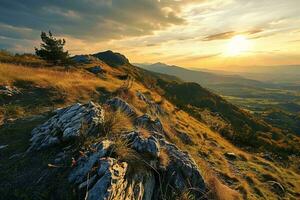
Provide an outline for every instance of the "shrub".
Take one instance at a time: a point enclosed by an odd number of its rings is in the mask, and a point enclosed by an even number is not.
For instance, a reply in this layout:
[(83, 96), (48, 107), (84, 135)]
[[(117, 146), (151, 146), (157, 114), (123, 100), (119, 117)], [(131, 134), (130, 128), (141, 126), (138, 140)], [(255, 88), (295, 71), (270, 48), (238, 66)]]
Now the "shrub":
[(170, 162), (170, 158), (168, 153), (166, 149), (164, 148), (162, 148), (160, 152), (159, 158), (159, 162), (162, 167), (166, 168), (168, 166)]

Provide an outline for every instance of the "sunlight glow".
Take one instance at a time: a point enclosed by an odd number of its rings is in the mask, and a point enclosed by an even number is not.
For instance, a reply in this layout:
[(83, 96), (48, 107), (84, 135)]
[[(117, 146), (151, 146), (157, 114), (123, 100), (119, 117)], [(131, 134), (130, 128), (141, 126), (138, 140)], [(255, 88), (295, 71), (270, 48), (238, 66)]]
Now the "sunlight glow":
[(237, 35), (233, 37), (227, 45), (227, 48), (225, 54), (227, 56), (237, 56), (243, 53), (248, 51), (250, 48), (250, 42), (245, 36), (241, 35)]

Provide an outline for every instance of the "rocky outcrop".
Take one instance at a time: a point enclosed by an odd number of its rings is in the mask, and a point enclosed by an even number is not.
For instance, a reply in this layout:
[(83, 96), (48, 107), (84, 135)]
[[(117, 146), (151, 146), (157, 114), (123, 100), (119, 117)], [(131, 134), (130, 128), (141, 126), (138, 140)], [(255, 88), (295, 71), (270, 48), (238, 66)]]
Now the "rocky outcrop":
[[(157, 139), (155, 134), (145, 138), (139, 132), (135, 131), (122, 136), (130, 143), (128, 147), (133, 149), (142, 156), (135, 159), (141, 159), (140, 164), (147, 166), (141, 170), (140, 167), (134, 166), (122, 160), (118, 160), (112, 156), (114, 141), (105, 141), (97, 145), (97, 151), (92, 153), (87, 157), (82, 157), (77, 161), (77, 165), (70, 174), (69, 181), (76, 185), (81, 192), (88, 195), (88, 199), (111, 199), (115, 200), (136, 199), (161, 199), (166, 192), (177, 194), (189, 188), (194, 188), (189, 192), (194, 195), (196, 199), (201, 198), (205, 189), (205, 183), (195, 163), (187, 153), (181, 151), (174, 145), (169, 143), (163, 138)], [(159, 168), (159, 160), (160, 152), (162, 148), (166, 149), (170, 158), (170, 164), (165, 168)], [(162, 189), (166, 184), (167, 188)], [(133, 169), (130, 172), (129, 168)]]
[(160, 105), (154, 102), (148, 98), (142, 93), (138, 91), (136, 94), (139, 99), (143, 101), (149, 106), (150, 110), (152, 113), (153, 114), (160, 115), (164, 114), (164, 112)]
[(131, 117), (137, 117), (137, 113), (136, 113), (135, 109), (126, 102), (120, 98), (116, 97), (114, 98), (113, 98), (107, 101), (106, 104), (112, 107), (113, 109), (122, 111), (123, 112), (127, 115)]
[(160, 153), (160, 145), (158, 139), (152, 135), (146, 138), (140, 135), (139, 132), (132, 132), (125, 136), (125, 137), (129, 142), (131, 144), (131, 148), (135, 149), (137, 152), (145, 154), (148, 154), (155, 158), (158, 158)]
[(58, 144), (63, 141), (67, 141), (73, 139), (82, 135), (88, 135), (94, 133), (94, 132), (98, 125), (102, 123), (104, 119), (103, 110), (100, 106), (92, 102), (83, 105), (78, 103), (63, 109), (59, 109), (55, 111), (55, 115), (43, 124), (33, 129), (32, 134), (32, 138), (30, 139), (31, 145), (28, 151), (35, 150), (39, 150), (53, 145)]
[(143, 114), (145, 115), (140, 116), (135, 119), (135, 124), (136, 126), (143, 127), (148, 130), (153, 131), (159, 132), (163, 132), (163, 127), (161, 122), (158, 117), (154, 120), (147, 114)]
[(175, 190), (179, 191), (183, 191), (188, 188), (193, 188), (193, 191), (189, 191), (196, 197), (196, 199), (202, 196), (205, 189), (205, 183), (197, 166), (194, 161), (189, 154), (178, 149), (175, 145), (170, 143), (163, 139), (160, 139), (160, 145), (167, 149), (168, 154), (170, 157), (170, 163), (166, 169), (165, 178), (165, 183), (169, 183)]
[[(125, 154), (121, 151), (122, 156), (116, 152), (120, 147), (120, 143), (116, 142), (116, 138), (110, 139), (98, 138), (87, 147), (82, 148), (82, 151), (76, 150), (78, 155), (73, 155), (72, 167), (69, 172), (68, 176), (68, 180), (76, 189), (78, 195), (78, 199), (99, 200), (133, 200), (138, 199), (145, 200), (164, 199), (166, 195), (170, 198), (174, 198), (184, 191), (188, 190), (196, 199), (201, 199), (205, 190), (205, 183), (197, 166), (187, 152), (183, 152), (177, 147), (166, 140), (162, 132), (156, 132), (157, 129), (164, 129), (160, 124), (152, 127), (147, 134), (139, 131), (132, 131), (128, 133), (124, 133), (117, 138), (124, 141), (121, 147), (126, 149), (134, 155), (127, 158)], [(83, 134), (85, 136), (95, 136), (94, 128), (103, 122), (104, 111), (101, 107), (92, 103), (87, 104), (78, 104), (62, 109), (55, 111), (55, 115), (42, 125), (36, 128), (32, 131), (31, 146), (28, 151), (39, 150), (72, 138), (76, 138)], [(121, 99), (115, 98), (108, 101), (108, 104), (113, 106), (117, 109), (121, 109), (130, 116), (136, 115), (131, 106)], [(73, 154), (72, 145), (64, 148), (62, 152), (57, 154), (54, 164), (66, 159), (66, 154)], [(146, 115), (136, 119), (136, 121), (146, 121), (142, 123), (154, 123)], [(162, 167), (160, 159), (162, 155), (168, 157), (169, 162)], [(85, 133), (81, 132), (84, 120), (86, 122)]]

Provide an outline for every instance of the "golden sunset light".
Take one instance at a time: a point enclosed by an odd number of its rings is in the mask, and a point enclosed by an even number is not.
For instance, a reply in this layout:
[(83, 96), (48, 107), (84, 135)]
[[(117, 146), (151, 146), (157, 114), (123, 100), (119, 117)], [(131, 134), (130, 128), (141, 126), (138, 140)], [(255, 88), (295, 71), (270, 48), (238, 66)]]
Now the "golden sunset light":
[(242, 53), (247, 52), (250, 48), (250, 42), (245, 36), (241, 35), (237, 35), (230, 39), (229, 43), (227, 44), (227, 48), (225, 52), (225, 55), (230, 56), (237, 56)]
[(7, 200), (257, 200), (300, 200), (300, 0), (0, 0), (0, 199)]
[[(37, 37), (41, 29), (50, 29), (67, 39), (67, 47), (72, 55), (98, 52), (99, 49), (111, 49), (124, 53), (134, 62), (154, 62), (159, 61), (171, 64), (179, 64), (186, 67), (204, 68), (216, 68), (226, 55), (226, 66), (246, 66), (250, 63), (254, 65), (274, 65), (274, 59), (278, 65), (298, 64), (300, 55), (299, 51), (300, 45), (300, 27), (296, 24), (300, 24), (300, 2), (296, 0), (264, 0), (260, 1), (256, 0), (251, 1), (239, 0), (183, 1), (164, 0), (160, 1), (142, 1), (133, 5), (127, 0), (118, 3), (113, 0), (87, 4), (75, 3), (63, 7), (55, 3), (47, 7), (41, 3), (35, 5), (37, 11), (26, 14), (17, 9), (22, 9), (21, 5), (13, 8), (7, 3), (0, 10), (2, 14), (0, 22), (0, 48), (20, 52), (24, 51), (28, 52), (32, 51), (29, 44), (33, 43), (38, 44)], [(236, 56), (243, 56), (239, 63), (236, 63)], [(117, 12), (121, 10), (120, 16), (108, 14)], [(31, 19), (35, 19), (35, 23), (31, 23)], [(44, 23), (48, 23), (45, 28)]]

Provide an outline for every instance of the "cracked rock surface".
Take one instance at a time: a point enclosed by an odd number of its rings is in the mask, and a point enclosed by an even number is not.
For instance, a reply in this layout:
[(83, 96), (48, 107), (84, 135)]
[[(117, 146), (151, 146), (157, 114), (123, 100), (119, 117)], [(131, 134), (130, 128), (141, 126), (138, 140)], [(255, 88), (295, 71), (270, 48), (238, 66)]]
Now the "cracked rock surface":
[(48, 121), (32, 130), (32, 136), (30, 140), (31, 144), (28, 151), (36, 150), (40, 150), (44, 148), (49, 147), (60, 143), (63, 141), (68, 141), (75, 138), (79, 137), (81, 135), (88, 135), (93, 133), (98, 125), (102, 123), (104, 119), (103, 114), (103, 110), (100, 106), (92, 102), (83, 105), (78, 103), (63, 109), (59, 109), (55, 111), (55, 115), (51, 117)]
[[(187, 152), (183, 152), (175, 145), (167, 141), (163, 134), (164, 131), (159, 119), (153, 120), (146, 115), (133, 118), (132, 121), (147, 124), (152, 124), (153, 126), (148, 135), (136, 130), (120, 135), (119, 139), (126, 141), (123, 148), (131, 149), (137, 157), (131, 158), (126, 158), (126, 154), (120, 157), (115, 154), (117, 142), (111, 138), (101, 138), (101, 134), (96, 135), (95, 127), (102, 124), (104, 120), (104, 111), (101, 106), (95, 104), (91, 102), (87, 104), (75, 104), (66, 108), (57, 110), (54, 115), (45, 123), (35, 128), (32, 132), (30, 151), (35, 150), (39, 150), (59, 143), (63, 141), (68, 141), (83, 134), (88, 138), (90, 136), (97, 136), (100, 140), (93, 141), (80, 155), (74, 162), (71, 168), (68, 172), (68, 182), (75, 188), (78, 195), (78, 199), (99, 200), (149, 200), (164, 199), (168, 194), (168, 198), (175, 198), (174, 194), (179, 194), (187, 189), (192, 188), (189, 192), (197, 199), (201, 199), (206, 188), (204, 180), (197, 166), (194, 161)], [(126, 113), (130, 116), (135, 116), (134, 108), (124, 101), (118, 98), (114, 98), (108, 101), (108, 104), (117, 109), (120, 107)], [(170, 158), (167, 166), (161, 167), (160, 162), (160, 158), (162, 150), (166, 151), (166, 155)], [(85, 132), (81, 133), (81, 129), (83, 125), (82, 121), (86, 122)], [(158, 128), (162, 132), (157, 132)]]

